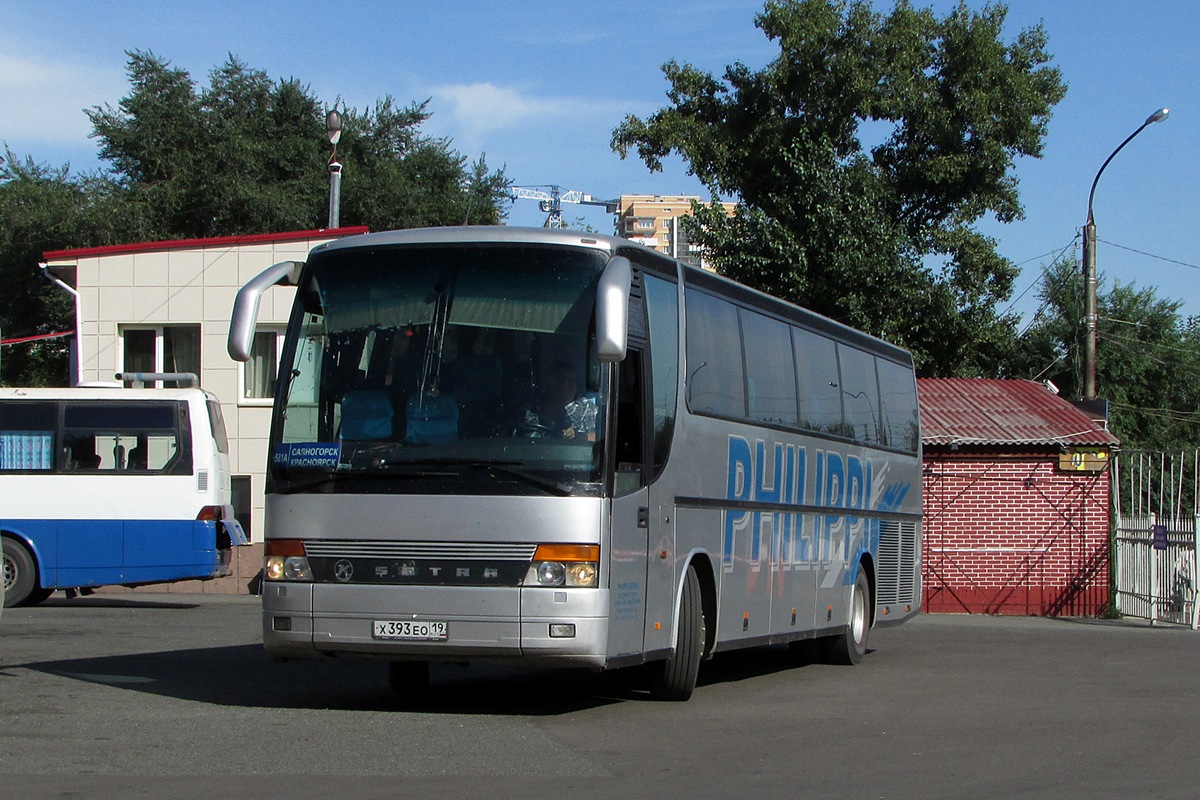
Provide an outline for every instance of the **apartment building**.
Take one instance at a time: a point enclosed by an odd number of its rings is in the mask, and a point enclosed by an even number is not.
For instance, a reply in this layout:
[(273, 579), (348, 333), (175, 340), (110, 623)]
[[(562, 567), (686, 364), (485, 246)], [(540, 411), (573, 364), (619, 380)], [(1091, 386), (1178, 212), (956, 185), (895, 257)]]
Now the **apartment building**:
[[(619, 199), (615, 221), (616, 235), (641, 243), (663, 253), (699, 267), (706, 267), (701, 246), (689, 240), (681, 219), (692, 215), (692, 201), (701, 202), (700, 197), (685, 195), (622, 195)], [(724, 203), (727, 213), (732, 214), (736, 204)]]

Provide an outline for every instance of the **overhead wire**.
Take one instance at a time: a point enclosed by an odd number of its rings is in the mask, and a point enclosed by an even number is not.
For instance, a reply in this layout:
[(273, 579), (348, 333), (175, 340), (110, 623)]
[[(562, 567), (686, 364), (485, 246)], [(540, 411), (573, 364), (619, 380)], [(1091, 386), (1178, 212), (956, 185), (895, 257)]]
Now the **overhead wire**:
[(1200, 270), (1200, 265), (1169, 258), (1105, 240), (1097, 240), (1107, 245), (1165, 262), (1174, 264), (1196, 270)]

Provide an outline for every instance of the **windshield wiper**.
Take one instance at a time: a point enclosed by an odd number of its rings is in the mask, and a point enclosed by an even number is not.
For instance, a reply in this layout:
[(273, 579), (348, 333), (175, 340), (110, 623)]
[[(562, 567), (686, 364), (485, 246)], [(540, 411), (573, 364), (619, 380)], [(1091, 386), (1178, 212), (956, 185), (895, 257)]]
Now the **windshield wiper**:
[(570, 485), (541, 478), (524, 471), (512, 467), (524, 467), (526, 462), (516, 461), (492, 461), (462, 458), (446, 458), (426, 459), (389, 462), (384, 465), (390, 468), (412, 467), (429, 467), (446, 466), (490, 470), (518, 480), (552, 494), (565, 497), (575, 494)]

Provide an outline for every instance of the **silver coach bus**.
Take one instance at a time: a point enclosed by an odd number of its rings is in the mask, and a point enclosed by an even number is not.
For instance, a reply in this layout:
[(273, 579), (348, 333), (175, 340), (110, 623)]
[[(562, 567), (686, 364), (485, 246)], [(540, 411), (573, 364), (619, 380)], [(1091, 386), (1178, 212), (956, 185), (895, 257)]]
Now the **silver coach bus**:
[(260, 296), (275, 283), (297, 285), (276, 392), (267, 483), (263, 612), (264, 646), (274, 658), (363, 657), (388, 661), (390, 683), (400, 692), (426, 685), (430, 661), (493, 661), (609, 669), (652, 662), (654, 697), (681, 700), (692, 695), (701, 660), (726, 650), (816, 638), (833, 661), (858, 663), (873, 625), (898, 623), (918, 612), (920, 593), (921, 462), (916, 389), (911, 357), (899, 348), (623, 239), (560, 230), (471, 227), (397, 231), (347, 238), (316, 247), (307, 261), (276, 264), (242, 288), (235, 305), (228, 348), (235, 359), (248, 358)]

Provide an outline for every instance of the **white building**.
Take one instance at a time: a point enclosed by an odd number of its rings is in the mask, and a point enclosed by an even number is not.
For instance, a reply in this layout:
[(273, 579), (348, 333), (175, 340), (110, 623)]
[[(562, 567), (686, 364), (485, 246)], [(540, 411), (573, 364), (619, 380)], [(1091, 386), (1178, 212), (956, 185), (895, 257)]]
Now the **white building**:
[(306, 259), (309, 251), (321, 242), (366, 232), (365, 226), (327, 230), (156, 242), (45, 252), (48, 270), (76, 289), (76, 379), (80, 382), (112, 382), (120, 371), (197, 373), (202, 387), (214, 393), (221, 401), (230, 440), (235, 509), (254, 541), (262, 541), (263, 495), (272, 394), (281, 338), (289, 314), (295, 288), (278, 287), (264, 295), (252, 359), (244, 365), (231, 359), (225, 348), (234, 296), (245, 283), (275, 262)]

